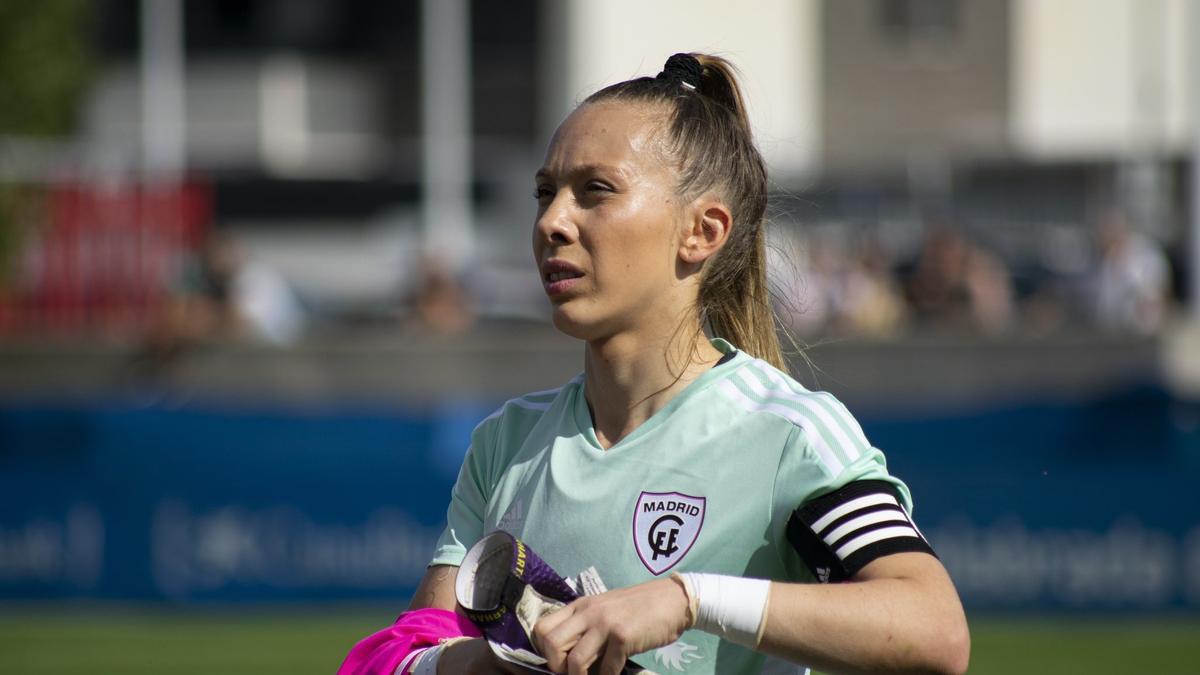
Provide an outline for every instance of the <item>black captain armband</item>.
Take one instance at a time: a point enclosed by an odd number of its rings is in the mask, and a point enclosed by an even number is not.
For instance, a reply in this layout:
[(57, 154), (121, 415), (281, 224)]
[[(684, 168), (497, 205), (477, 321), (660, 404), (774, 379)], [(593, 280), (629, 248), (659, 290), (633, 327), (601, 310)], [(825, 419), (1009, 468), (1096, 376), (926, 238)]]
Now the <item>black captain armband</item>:
[(874, 559), (899, 552), (923, 552), (936, 555), (902, 507), (893, 484), (880, 480), (863, 480), (850, 483), (840, 489), (810, 501), (795, 510), (789, 520), (786, 532), (789, 541), (818, 581), (823, 583), (846, 581)]

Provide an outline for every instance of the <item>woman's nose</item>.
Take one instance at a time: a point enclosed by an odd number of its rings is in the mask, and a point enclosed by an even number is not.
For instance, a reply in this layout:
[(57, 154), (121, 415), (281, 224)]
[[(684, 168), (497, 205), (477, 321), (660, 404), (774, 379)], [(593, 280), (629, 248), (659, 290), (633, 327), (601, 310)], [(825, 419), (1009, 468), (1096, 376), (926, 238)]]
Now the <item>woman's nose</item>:
[(562, 245), (574, 242), (577, 237), (577, 229), (571, 216), (570, 199), (568, 195), (559, 193), (539, 215), (535, 224), (536, 230), (543, 243), (551, 245)]

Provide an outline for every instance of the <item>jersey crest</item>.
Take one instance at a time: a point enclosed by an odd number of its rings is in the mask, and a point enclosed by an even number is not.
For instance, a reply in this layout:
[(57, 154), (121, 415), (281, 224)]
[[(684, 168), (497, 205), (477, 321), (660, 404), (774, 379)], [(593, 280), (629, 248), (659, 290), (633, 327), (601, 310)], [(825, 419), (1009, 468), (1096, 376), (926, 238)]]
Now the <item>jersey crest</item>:
[(643, 491), (636, 502), (633, 520), (633, 535), (635, 548), (643, 565), (654, 575), (660, 575), (678, 564), (693, 546), (698, 538), (704, 521), (706, 498), (687, 495), (675, 492), (660, 493)]

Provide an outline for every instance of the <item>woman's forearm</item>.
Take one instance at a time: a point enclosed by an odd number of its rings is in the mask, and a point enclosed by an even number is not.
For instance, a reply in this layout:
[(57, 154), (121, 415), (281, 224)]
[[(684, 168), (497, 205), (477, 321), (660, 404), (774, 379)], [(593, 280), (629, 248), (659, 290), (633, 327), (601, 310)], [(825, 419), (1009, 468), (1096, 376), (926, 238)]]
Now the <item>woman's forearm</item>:
[(883, 558), (856, 581), (838, 584), (801, 584), (773, 583), (760, 650), (831, 673), (881, 672), (915, 672), (964, 673), (969, 657), (969, 632), (959, 600), (948, 576), (935, 558), (915, 553)]

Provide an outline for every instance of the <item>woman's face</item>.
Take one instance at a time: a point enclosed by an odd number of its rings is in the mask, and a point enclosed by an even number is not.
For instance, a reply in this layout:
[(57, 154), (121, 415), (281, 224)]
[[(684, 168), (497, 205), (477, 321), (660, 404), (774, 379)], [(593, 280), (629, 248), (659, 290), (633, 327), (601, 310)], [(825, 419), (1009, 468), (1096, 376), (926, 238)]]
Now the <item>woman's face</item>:
[(684, 214), (675, 193), (677, 178), (661, 146), (663, 111), (649, 106), (614, 101), (582, 105), (563, 122), (550, 143), (543, 166), (534, 179), (538, 207), (533, 236), (533, 250), (545, 291), (554, 307), (554, 324), (564, 333), (586, 340), (601, 339), (655, 325), (674, 324), (689, 301), (687, 287), (677, 270)]

